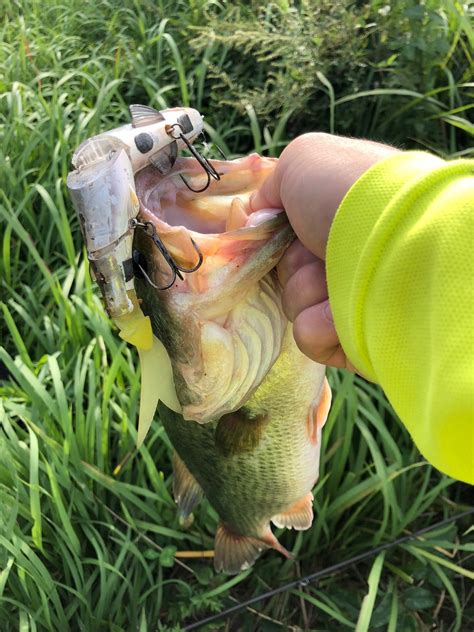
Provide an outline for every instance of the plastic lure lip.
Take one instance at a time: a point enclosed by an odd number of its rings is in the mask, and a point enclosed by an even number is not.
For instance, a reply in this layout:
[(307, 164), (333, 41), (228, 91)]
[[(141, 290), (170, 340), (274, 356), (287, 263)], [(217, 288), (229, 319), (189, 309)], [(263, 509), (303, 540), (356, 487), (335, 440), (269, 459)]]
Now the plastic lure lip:
[(127, 155), (124, 150), (112, 153), (100, 162), (69, 174), (67, 183), (81, 226), (91, 267), (104, 298), (106, 309), (112, 318), (117, 319), (133, 311), (133, 304), (128, 294), (133, 288), (133, 270), (131, 262), (133, 235), (128, 222), (137, 216), (139, 209), (138, 199), (135, 193), (133, 172)]

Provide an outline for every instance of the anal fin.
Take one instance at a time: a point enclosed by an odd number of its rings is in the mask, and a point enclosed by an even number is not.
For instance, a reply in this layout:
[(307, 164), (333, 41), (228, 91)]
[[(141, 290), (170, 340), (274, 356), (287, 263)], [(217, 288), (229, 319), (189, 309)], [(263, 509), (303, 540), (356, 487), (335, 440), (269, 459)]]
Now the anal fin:
[(173, 458), (173, 492), (174, 498), (178, 506), (180, 515), (185, 518), (190, 515), (203, 496), (202, 490), (200, 486), (189, 471), (182, 459), (174, 451)]
[(289, 559), (292, 555), (281, 545), (271, 531), (269, 525), (263, 538), (242, 535), (234, 532), (223, 523), (219, 523), (215, 538), (215, 548), (214, 567), (217, 572), (221, 571), (231, 574), (237, 574), (251, 567), (254, 562), (259, 556), (262, 550), (269, 548), (273, 548)]
[(274, 525), (280, 528), (285, 528), (299, 530), (305, 530), (311, 527), (313, 519), (313, 494), (309, 492), (304, 497), (297, 501), (286, 511), (272, 517), (272, 521)]

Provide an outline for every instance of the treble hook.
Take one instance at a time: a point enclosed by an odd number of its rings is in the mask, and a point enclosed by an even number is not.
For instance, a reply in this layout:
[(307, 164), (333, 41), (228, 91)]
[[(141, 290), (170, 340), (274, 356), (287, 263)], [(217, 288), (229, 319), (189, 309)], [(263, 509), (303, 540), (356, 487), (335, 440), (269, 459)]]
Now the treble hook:
[(197, 271), (201, 266), (203, 262), (203, 255), (197, 243), (190, 237), (191, 242), (198, 255), (198, 262), (193, 268), (185, 268), (176, 263), (166, 247), (161, 240), (156, 231), (156, 229), (152, 222), (149, 221), (141, 222), (135, 219), (130, 219), (130, 229), (140, 228), (144, 231), (146, 235), (150, 237), (159, 250), (172, 272), (172, 279), (169, 284), (161, 287), (156, 285), (151, 279), (141, 264), (137, 260), (136, 264), (143, 275), (149, 284), (156, 289), (161, 290), (168, 290), (175, 282), (178, 276), (182, 281), (184, 278), (181, 273), (191, 273)]
[[(172, 138), (177, 139), (179, 138), (183, 141), (190, 152), (196, 159), (203, 169), (207, 176), (207, 183), (200, 189), (194, 189), (185, 178), (181, 173), (180, 177), (189, 190), (198, 193), (205, 191), (209, 186), (212, 178), (218, 182), (220, 179), (220, 175), (215, 168), (206, 157), (201, 154), (191, 143), (182, 132), (182, 126), (178, 123), (171, 125), (168, 133)], [(216, 144), (218, 151), (225, 160), (227, 159), (224, 153), (218, 145)], [(206, 148), (208, 147), (204, 132), (200, 132), (203, 137), (203, 143)], [(174, 133), (174, 128), (181, 130), (176, 136)]]

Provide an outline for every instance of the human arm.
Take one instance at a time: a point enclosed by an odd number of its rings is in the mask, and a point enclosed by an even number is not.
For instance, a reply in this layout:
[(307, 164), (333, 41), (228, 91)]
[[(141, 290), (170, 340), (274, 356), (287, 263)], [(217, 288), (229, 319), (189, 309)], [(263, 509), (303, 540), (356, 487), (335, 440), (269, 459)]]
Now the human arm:
[(284, 308), (294, 324), (295, 338), (301, 349), (316, 361), (357, 370), (380, 384), (423, 455), (442, 471), (462, 480), (474, 483), (473, 326), (474, 287), (472, 278), (474, 169), (472, 161), (462, 160), (449, 163), (424, 152), (401, 152), (377, 143), (310, 133), (296, 140), (286, 148), (274, 174), (251, 201), (254, 208), (283, 205), (299, 239), (281, 262), (279, 273), (284, 289)]

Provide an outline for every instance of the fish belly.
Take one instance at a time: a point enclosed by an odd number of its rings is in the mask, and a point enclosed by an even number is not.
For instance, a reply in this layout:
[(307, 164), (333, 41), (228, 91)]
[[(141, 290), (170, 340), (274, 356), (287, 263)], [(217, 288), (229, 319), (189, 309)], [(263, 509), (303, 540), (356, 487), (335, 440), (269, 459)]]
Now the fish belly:
[(324, 368), (310, 361), (301, 354), (292, 340), (287, 340), (286, 348), (261, 386), (249, 400), (244, 410), (234, 414), (239, 424), (239, 413), (246, 413), (241, 418), (247, 432), (253, 433), (252, 420), (248, 415), (255, 415), (255, 425), (263, 418), (263, 427), (259, 433), (258, 441), (237, 449), (229, 455), (223, 450), (218, 437), (219, 421), (203, 425), (185, 419), (161, 405), (159, 413), (174, 448), (223, 521), (239, 533), (258, 537), (272, 517), (283, 512), (309, 492), (317, 479), (319, 468), (320, 441), (314, 441), (311, 419), (324, 376)]

